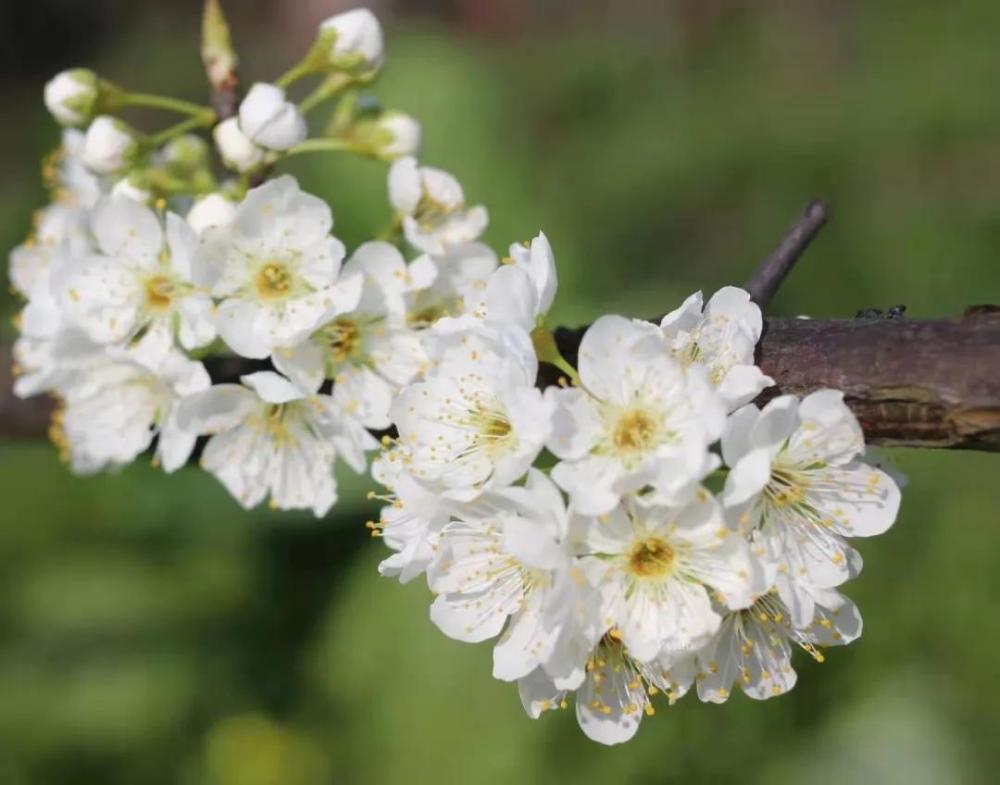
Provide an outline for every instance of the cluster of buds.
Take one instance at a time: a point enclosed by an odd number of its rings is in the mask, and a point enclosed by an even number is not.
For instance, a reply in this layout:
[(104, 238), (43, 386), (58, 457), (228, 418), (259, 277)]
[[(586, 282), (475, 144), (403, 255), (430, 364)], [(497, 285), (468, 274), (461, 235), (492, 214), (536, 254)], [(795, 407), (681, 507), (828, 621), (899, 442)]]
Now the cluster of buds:
[[(698, 292), (656, 324), (608, 314), (589, 327), (572, 364), (560, 352), (546, 320), (558, 290), (555, 256), (546, 234), (512, 245), (503, 260), (481, 240), (490, 220), (451, 173), (419, 162), (420, 125), (402, 112), (381, 109), (364, 93), (385, 65), (382, 27), (370, 12), (359, 8), (324, 21), (304, 59), (272, 82), (253, 84), (231, 118), (177, 99), (131, 93), (83, 69), (63, 72), (46, 85), (45, 103), (66, 130), (47, 173), (54, 201), (39, 212), (31, 237), (11, 253), (10, 280), (25, 300), (15, 352), (18, 396), (51, 393), (60, 403), (51, 434), (74, 471), (88, 473), (121, 466), (150, 451), (166, 473), (185, 466), (202, 438), (201, 462), (242, 505), (329, 512), (338, 498), (333, 466), (340, 459), (356, 472), (372, 471), (386, 506), (369, 527), (392, 551), (379, 570), (404, 582), (424, 574), (434, 596), (430, 618), (445, 634), (468, 643), (495, 639), (493, 675), (516, 684), (530, 717), (575, 700), (578, 722), (589, 737), (605, 744), (631, 739), (659, 693), (672, 703), (694, 687), (701, 700), (723, 703), (735, 687), (760, 700), (793, 687), (792, 643), (822, 661), (822, 648), (854, 641), (862, 628), (857, 608), (838, 590), (862, 568), (851, 539), (883, 533), (897, 517), (897, 481), (867, 459), (862, 431), (837, 390), (775, 398), (761, 410), (752, 401), (773, 382), (753, 363), (763, 321), (744, 290), (727, 286), (705, 302)], [(278, 168), (290, 156), (325, 151), (392, 160), (387, 179), (388, 229), (350, 251), (335, 235), (331, 207)], [(129, 106), (151, 106), (184, 114), (180, 123), (147, 136), (118, 116)], [(324, 136), (311, 137), (307, 114), (326, 103), (336, 104)], [(561, 384), (543, 391), (535, 386), (542, 362), (560, 369)], [(242, 358), (255, 372), (225, 378), (226, 358)], [(312, 77), (318, 83), (301, 101), (289, 97), (293, 86)]]

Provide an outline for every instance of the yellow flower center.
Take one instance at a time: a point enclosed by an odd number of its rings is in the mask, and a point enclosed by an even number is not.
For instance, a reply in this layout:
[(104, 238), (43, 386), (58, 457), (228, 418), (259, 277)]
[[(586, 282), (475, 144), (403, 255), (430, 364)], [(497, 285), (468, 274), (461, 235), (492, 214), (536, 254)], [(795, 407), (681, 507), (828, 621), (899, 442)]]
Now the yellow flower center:
[(257, 291), (261, 298), (268, 299), (281, 299), (287, 297), (290, 293), (293, 281), (293, 275), (286, 265), (277, 261), (270, 261), (261, 268), (256, 277), (256, 285)]
[(657, 537), (650, 537), (635, 544), (628, 555), (629, 569), (635, 575), (641, 577), (661, 577), (670, 572), (674, 565), (676, 557), (675, 551), (664, 541)]
[(334, 362), (341, 363), (358, 355), (361, 348), (361, 331), (355, 322), (345, 319), (335, 321), (325, 331), (327, 346)]
[(657, 419), (642, 409), (630, 409), (623, 413), (616, 422), (612, 435), (612, 442), (617, 451), (621, 453), (628, 453), (645, 452), (653, 446), (659, 433)]
[(799, 505), (805, 500), (806, 488), (809, 484), (806, 478), (798, 475), (794, 472), (775, 468), (772, 472), (771, 478), (765, 489), (765, 494), (776, 507), (793, 507)]
[(156, 275), (147, 279), (145, 287), (145, 303), (148, 310), (161, 313), (166, 312), (171, 308), (176, 291), (176, 282), (166, 275)]

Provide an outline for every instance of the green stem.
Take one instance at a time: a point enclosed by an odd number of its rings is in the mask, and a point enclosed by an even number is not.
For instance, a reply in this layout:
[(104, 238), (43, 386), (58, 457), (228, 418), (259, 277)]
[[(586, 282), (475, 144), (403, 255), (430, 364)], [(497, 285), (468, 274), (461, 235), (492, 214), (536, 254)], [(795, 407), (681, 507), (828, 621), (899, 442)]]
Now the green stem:
[(285, 157), (303, 154), (319, 152), (360, 152), (360, 148), (353, 144), (344, 140), (328, 138), (318, 138), (314, 139), (309, 139), (290, 149), (285, 153)]
[(540, 325), (532, 332), (531, 337), (539, 361), (549, 363), (561, 371), (575, 386), (583, 388), (578, 371), (563, 357), (558, 348), (552, 331)]
[(215, 114), (210, 110), (203, 110), (199, 116), (195, 116), (167, 128), (159, 133), (149, 137), (148, 144), (153, 147), (157, 147), (168, 141), (189, 131), (208, 126), (212, 124), (215, 120)]
[(330, 76), (322, 82), (305, 98), (299, 104), (300, 110), (304, 115), (314, 108), (343, 90), (352, 84), (354, 79), (349, 75), (337, 73)]
[(397, 239), (401, 232), (403, 227), (403, 217), (399, 212), (393, 215), (389, 224), (376, 235), (377, 240), (388, 242), (393, 242)]
[(134, 93), (125, 93), (121, 100), (121, 106), (135, 106), (157, 108), (198, 117), (202, 117), (212, 110), (208, 107), (199, 105), (186, 101), (158, 95)]
[(297, 81), (313, 72), (313, 68), (302, 61), (291, 68), (275, 80), (274, 84), (279, 87), (285, 89)]

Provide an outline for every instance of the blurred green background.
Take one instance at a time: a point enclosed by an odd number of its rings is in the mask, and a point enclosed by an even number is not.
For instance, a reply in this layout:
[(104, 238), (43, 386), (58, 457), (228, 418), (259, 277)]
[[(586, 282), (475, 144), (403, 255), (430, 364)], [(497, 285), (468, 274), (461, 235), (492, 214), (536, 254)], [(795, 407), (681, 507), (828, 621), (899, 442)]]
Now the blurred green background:
[[(212, 477), (191, 468), (169, 479), (144, 463), (92, 479), (71, 478), (49, 444), (7, 441), (0, 451), (0, 783), (274, 785), (433, 783), (969, 783), (994, 781), (1000, 762), (1000, 685), (989, 675), (999, 646), (1000, 458), (990, 455), (896, 450), (895, 461), (911, 478), (896, 528), (862, 547), (866, 571), (847, 589), (864, 610), (865, 636), (819, 665), (799, 656), (800, 684), (790, 695), (759, 704), (738, 695), (723, 707), (701, 705), (693, 696), (647, 720), (635, 742), (610, 750), (586, 741), (569, 711), (526, 719), (513, 687), (490, 679), (490, 649), (446, 640), (427, 620), (428, 592), (420, 582), (402, 588), (374, 572), (384, 549), (366, 536), (365, 481), (344, 476), (342, 501), (329, 519), (239, 510)], [(424, 121), (426, 162), (450, 168), (493, 215), (488, 238), (498, 249), (546, 229), (558, 254), (561, 279), (556, 322), (574, 325), (606, 312), (646, 315), (671, 309), (693, 290), (741, 282), (812, 196), (829, 199), (834, 218), (770, 308), (779, 315), (850, 316), (860, 308), (907, 304), (909, 316), (955, 315), (967, 304), (1000, 299), (1000, 50), (1000, 6), (993, 0), (751, 2), (747, 0), (490, 2), (430, 0), (376, 5), (388, 22), (390, 61), (376, 94)], [(196, 54), (198, 3), (36, 0), (0, 10), (3, 106), (0, 134), (0, 240), (6, 249), (20, 241), (43, 198), (35, 161), (58, 140), (39, 98), (45, 78), (62, 66), (85, 65), (134, 88), (198, 99), (204, 90)], [(297, 58), (335, 2), (231, 2), (230, 10), (246, 79), (273, 77)], [(307, 188), (331, 200), (341, 235), (353, 246), (387, 219), (383, 166), (313, 157), (295, 168)], [(18, 303), (5, 293), (1, 308), (12, 315)]]

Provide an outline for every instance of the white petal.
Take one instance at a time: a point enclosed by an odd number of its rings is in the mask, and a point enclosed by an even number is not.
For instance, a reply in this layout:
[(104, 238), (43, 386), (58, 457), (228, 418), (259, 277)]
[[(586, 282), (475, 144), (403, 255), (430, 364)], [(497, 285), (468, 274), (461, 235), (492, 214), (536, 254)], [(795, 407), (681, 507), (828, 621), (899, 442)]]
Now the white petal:
[(234, 384), (215, 385), (203, 392), (185, 398), (178, 404), (177, 421), (180, 428), (197, 433), (213, 433), (235, 427), (261, 405), (257, 396), (242, 386)]
[(257, 393), (264, 401), (274, 404), (280, 404), (302, 399), (306, 397), (306, 393), (285, 378), (276, 373), (269, 371), (261, 371), (241, 376), (241, 381)]
[(772, 458), (770, 450), (757, 448), (744, 455), (732, 468), (726, 479), (722, 500), (727, 507), (736, 507), (749, 501), (763, 490), (769, 482), (771, 476)]

